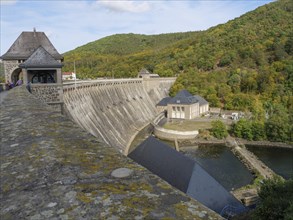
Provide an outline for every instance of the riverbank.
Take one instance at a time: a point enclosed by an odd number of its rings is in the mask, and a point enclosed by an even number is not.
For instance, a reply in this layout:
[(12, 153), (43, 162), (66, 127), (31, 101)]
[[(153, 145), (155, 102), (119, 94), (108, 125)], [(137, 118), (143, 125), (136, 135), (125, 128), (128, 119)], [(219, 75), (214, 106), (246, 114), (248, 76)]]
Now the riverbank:
[[(161, 137), (160, 132), (158, 136), (154, 131), (155, 136), (156, 136), (160, 139), (171, 141), (178, 140), (179, 147), (183, 145), (185, 146), (200, 145), (226, 144), (228, 140), (224, 139), (220, 140), (210, 135), (208, 131), (208, 134), (200, 133), (193, 138), (188, 138), (188, 134), (185, 138), (183, 138), (175, 133), (177, 132), (187, 131), (189, 132), (210, 129), (211, 127), (211, 120), (207, 118), (201, 118), (190, 120), (183, 120), (174, 119), (173, 118), (171, 122), (167, 122), (167, 120), (162, 113), (160, 115), (153, 124), (157, 130), (163, 129), (161, 130), (168, 129), (173, 131), (173, 135), (165, 135)], [(239, 138), (235, 138), (240, 145), (257, 146), (273, 147), (288, 148), (293, 148), (293, 143), (271, 142), (266, 140), (258, 141), (251, 141)], [(226, 125), (229, 125), (233, 122), (230, 120), (224, 120)]]
[[(201, 138), (198, 137), (194, 139), (184, 140), (180, 140), (178, 141), (179, 147), (186, 146), (190, 147), (194, 146), (203, 145), (212, 145), (223, 144), (227, 144), (227, 139), (219, 139), (213, 138), (208, 140)], [(293, 145), (288, 143), (277, 142), (263, 141), (250, 141), (242, 139), (236, 138), (237, 141), (239, 145), (255, 146), (272, 147), (289, 148), (293, 148)]]
[(255, 146), (273, 147), (288, 148), (292, 148), (293, 150), (293, 144), (286, 143), (280, 142), (261, 141), (250, 141), (242, 139), (237, 139), (237, 141), (244, 145)]

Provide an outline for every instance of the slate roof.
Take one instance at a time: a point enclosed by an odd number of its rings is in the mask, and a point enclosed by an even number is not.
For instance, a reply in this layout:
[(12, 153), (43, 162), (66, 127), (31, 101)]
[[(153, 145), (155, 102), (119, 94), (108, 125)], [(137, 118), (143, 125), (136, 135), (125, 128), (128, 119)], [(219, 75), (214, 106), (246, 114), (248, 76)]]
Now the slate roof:
[(186, 90), (182, 90), (178, 92), (175, 97), (174, 97), (170, 100), (168, 104), (193, 104), (198, 102), (198, 100), (190, 93)]
[(168, 104), (193, 104), (198, 102), (200, 106), (203, 105), (208, 104), (208, 103), (205, 99), (198, 95), (193, 96), (191, 93), (186, 90), (182, 90), (178, 92), (175, 97), (171, 98), (167, 97), (168, 99), (165, 98), (160, 101), (157, 105), (160, 106), (165, 106)]
[(204, 105), (209, 103), (202, 97), (198, 95), (193, 96), (199, 101), (199, 105)]
[(146, 69), (144, 68), (140, 70), (139, 75), (150, 74), (152, 74)]
[(50, 54), (41, 46), (25, 61), (25, 62), (19, 65), (19, 67), (24, 68), (37, 68), (41, 67), (46, 68), (52, 67), (50, 68), (61, 68), (62, 66), (63, 65), (59, 62)]
[(20, 35), (6, 53), (1, 56), (1, 59), (5, 60), (10, 59), (26, 59), (28, 58), (41, 46), (56, 59), (59, 60), (64, 58), (58, 53), (58, 52), (47, 37), (44, 32), (38, 32), (34, 31), (32, 32), (22, 32)]
[(172, 98), (173, 97), (166, 97), (162, 99), (157, 105), (158, 106), (167, 106), (167, 105)]
[(188, 97), (193, 95), (188, 91), (184, 89), (184, 90), (179, 91), (176, 95), (176, 96), (181, 97)]

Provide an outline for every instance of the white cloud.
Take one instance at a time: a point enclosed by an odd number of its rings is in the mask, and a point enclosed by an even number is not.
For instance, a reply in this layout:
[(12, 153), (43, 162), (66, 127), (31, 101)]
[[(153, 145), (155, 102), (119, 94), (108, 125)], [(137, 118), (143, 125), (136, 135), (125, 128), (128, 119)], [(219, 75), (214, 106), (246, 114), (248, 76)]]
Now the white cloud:
[(16, 4), (17, 0), (0, 0), (0, 5), (12, 5)]
[[(154, 34), (203, 30), (221, 23), (223, 23), (259, 6), (274, 0), (242, 2), (244, 1), (197, 1), (193, 0), (177, 1), (162, 0), (146, 1), (104, 1), (100, 0), (90, 1), (76, 1), (60, 0), (56, 1), (46, 0), (41, 1), (31, 0), (18, 0), (16, 4), (1, 7), (0, 38), (1, 51), (0, 55), (4, 54), (22, 31), (32, 31), (34, 26), (39, 31), (44, 31), (49, 37), (53, 44), (60, 53), (68, 51), (100, 38), (115, 34), (123, 33)], [(124, 13), (114, 13), (116, 12), (126, 12)], [(108, 13), (110, 9), (112, 13)]]
[(112, 11), (119, 12), (125, 12), (140, 13), (148, 11), (151, 9), (149, 2), (143, 1), (137, 2), (139, 1), (121, 0), (117, 1), (105, 0), (98, 0), (98, 4), (99, 3), (103, 6)]

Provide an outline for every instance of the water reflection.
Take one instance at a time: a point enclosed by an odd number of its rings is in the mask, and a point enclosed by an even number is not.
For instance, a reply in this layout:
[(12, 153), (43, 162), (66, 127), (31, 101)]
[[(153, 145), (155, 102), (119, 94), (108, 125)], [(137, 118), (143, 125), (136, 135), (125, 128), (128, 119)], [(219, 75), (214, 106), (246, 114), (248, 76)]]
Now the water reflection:
[(195, 149), (185, 151), (184, 154), (192, 158), (196, 161), (211, 175), (219, 182), (229, 191), (243, 186), (249, 184), (253, 180), (253, 176), (251, 174), (247, 169), (233, 154), (226, 146), (218, 145), (213, 145), (211, 146), (200, 146)]
[(286, 179), (293, 178), (293, 149), (283, 148), (272, 147), (254, 146), (247, 146), (247, 149), (254, 153), (257, 157), (261, 160), (269, 167), (275, 172), (280, 175)]

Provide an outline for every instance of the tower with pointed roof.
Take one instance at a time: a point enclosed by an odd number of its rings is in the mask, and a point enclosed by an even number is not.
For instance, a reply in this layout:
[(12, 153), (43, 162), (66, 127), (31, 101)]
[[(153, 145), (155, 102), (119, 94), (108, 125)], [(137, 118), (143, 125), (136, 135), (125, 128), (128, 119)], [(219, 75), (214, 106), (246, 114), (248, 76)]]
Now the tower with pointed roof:
[(24, 84), (30, 84), (32, 93), (50, 105), (62, 107), (63, 103), (62, 74), (61, 70), (63, 58), (58, 52), (48, 38), (44, 32), (37, 32), (35, 29), (31, 32), (22, 32), (5, 54), (0, 57), (3, 61), (5, 74), (5, 80), (16, 83), (17, 79), (22, 79)]

